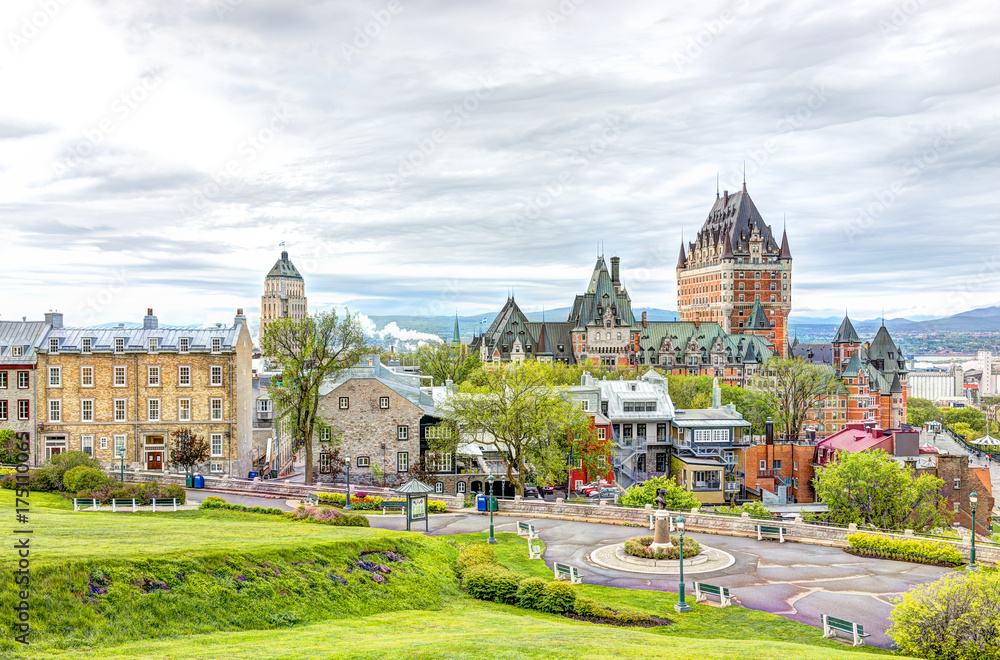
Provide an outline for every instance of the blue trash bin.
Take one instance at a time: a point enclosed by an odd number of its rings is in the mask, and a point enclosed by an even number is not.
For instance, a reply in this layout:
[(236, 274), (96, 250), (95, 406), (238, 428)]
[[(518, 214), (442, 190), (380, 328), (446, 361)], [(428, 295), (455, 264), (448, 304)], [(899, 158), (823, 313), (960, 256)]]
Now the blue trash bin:
[(193, 488), (204, 488), (204, 476), (200, 475), (195, 475), (193, 481)]
[(249, 479), (253, 480), (257, 478), (258, 474), (256, 471), (250, 471), (248, 477)]
[(488, 511), (487, 506), (487, 498), (483, 493), (479, 493), (476, 500), (477, 502), (477, 511), (485, 512)]

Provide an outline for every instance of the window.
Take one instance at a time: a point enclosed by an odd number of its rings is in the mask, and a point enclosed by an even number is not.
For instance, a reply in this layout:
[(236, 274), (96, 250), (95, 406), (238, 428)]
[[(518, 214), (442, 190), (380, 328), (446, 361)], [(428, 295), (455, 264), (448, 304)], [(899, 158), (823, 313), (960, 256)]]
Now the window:
[(49, 409), (48, 422), (61, 422), (61, 399), (49, 399)]
[(223, 435), (220, 433), (215, 433), (210, 435), (211, 443), (211, 457), (221, 457), (223, 454)]
[(114, 353), (125, 353), (125, 338), (118, 337), (114, 339)]
[(775, 460), (773, 461), (774, 469), (779, 471), (782, 467), (782, 461), (780, 460)]
[(379, 409), (389, 409), (389, 397), (384, 396), (379, 398)]
[(179, 353), (188, 353), (190, 345), (190, 339), (187, 337), (180, 337), (179, 340)]
[(147, 366), (147, 373), (148, 377), (147, 382), (148, 386), (160, 386), (160, 366)]
[(466, 483), (464, 482), (458, 482), (457, 485), (457, 492), (461, 494), (462, 494), (466, 493)]
[(12, 357), (21, 357), (23, 354), (23, 347), (19, 345), (11, 346)]
[(94, 422), (94, 399), (83, 399), (81, 402), (81, 414), (80, 418), (82, 422)]
[(658, 423), (656, 430), (656, 436), (657, 442), (667, 442), (667, 431), (665, 423)]
[(211, 353), (217, 353), (221, 352), (222, 343), (222, 339), (218, 337), (212, 337), (211, 340)]
[(223, 418), (223, 407), (221, 398), (212, 398), (210, 401), (210, 421), (221, 421)]
[(601, 426), (598, 430), (598, 435), (601, 440), (605, 440), (606, 438), (607, 433), (607, 429)]
[(331, 441), (332, 435), (332, 430), (329, 426), (324, 426), (319, 428), (319, 441), (326, 443)]
[(654, 457), (655, 459), (655, 471), (661, 473), (666, 472), (666, 452), (657, 452)]
[(81, 387), (94, 387), (94, 366), (83, 366), (81, 369)]
[(49, 377), (48, 382), (49, 386), (54, 387), (61, 387), (61, 366), (50, 366), (48, 369), (48, 375)]
[(27, 400), (18, 400), (18, 420), (28, 420), (30, 416), (30, 402)]
[(58, 353), (59, 347), (59, 338), (49, 338), (49, 353)]
[(93, 451), (94, 435), (81, 435), (81, 447), (83, 452), (89, 456), (93, 456)]
[(357, 467), (361, 468), (362, 467), (370, 467), (370, 460), (369, 456), (357, 456)]
[(147, 421), (160, 421), (160, 399), (149, 399), (147, 409)]
[(178, 421), (191, 421), (191, 399), (178, 399)]
[(123, 387), (127, 386), (127, 371), (125, 366), (114, 366), (114, 387)]
[(222, 366), (214, 365), (210, 367), (210, 386), (221, 386), (223, 383), (223, 370)]
[(960, 490), (961, 486), (961, 480), (957, 478), (953, 480), (953, 489), (956, 490)]
[(159, 343), (158, 338), (154, 337), (150, 337), (148, 340), (148, 353), (155, 353), (158, 351)]
[(402, 441), (408, 439), (408, 425), (398, 425), (397, 428), (397, 439)]
[(90, 354), (92, 351), (92, 338), (88, 337), (81, 338), (81, 353), (86, 354)]
[(100, 448), (105, 451), (108, 447), (108, 438), (106, 437), (101, 437), (100, 442)]
[(408, 452), (399, 452), (397, 455), (397, 472), (408, 472)]
[(223, 466), (222, 462), (212, 462), (210, 465), (210, 473), (223, 473)]
[(793, 471), (797, 471), (798, 469), (798, 464), (797, 460), (794, 460), (793, 463)]
[(339, 409), (344, 410), (349, 409), (349, 397), (339, 397)]
[(0, 371), (0, 389), (6, 389), (8, 386), (8, 375), (7, 371)]
[(760, 460), (759, 463), (759, 470), (762, 471), (766, 470), (766, 460)]
[(127, 421), (127, 399), (114, 399), (114, 421)]
[(272, 411), (272, 401), (269, 399), (259, 399), (257, 403), (258, 405), (258, 412), (266, 413)]
[(7, 420), (8, 416), (8, 402), (5, 400), (0, 400), (0, 420)]
[(427, 453), (425, 456), (429, 472), (451, 472), (453, 468), (453, 454), (449, 452), (445, 453)]
[(598, 456), (597, 461), (597, 465), (602, 468), (606, 467), (607, 462), (607, 458), (606, 457), (602, 455), (603, 456)]
[(439, 482), (435, 482), (435, 487), (434, 485), (435, 493), (438, 494), (443, 494), (444, 492), (444, 486), (443, 482), (437, 481)]
[(127, 436), (123, 434), (119, 435), (113, 435), (114, 443), (114, 453), (116, 457), (120, 457), (120, 456), (125, 454), (126, 446), (126, 442)]
[(178, 385), (186, 387), (191, 386), (191, 367), (187, 365), (183, 365), (178, 367)]
[(19, 389), (28, 389), (30, 382), (30, 377), (29, 372), (24, 371), (20, 371), (18, 374), (18, 385), (17, 385)]

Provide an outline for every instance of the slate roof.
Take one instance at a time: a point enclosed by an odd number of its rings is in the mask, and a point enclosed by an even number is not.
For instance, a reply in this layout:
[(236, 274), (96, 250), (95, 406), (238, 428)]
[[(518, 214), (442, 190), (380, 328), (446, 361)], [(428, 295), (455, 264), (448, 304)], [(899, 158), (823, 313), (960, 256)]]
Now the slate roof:
[(787, 232), (783, 231), (782, 241), (781, 246), (779, 259), (783, 260), (791, 260), (790, 249), (788, 243)]
[(759, 301), (756, 301), (751, 309), (748, 320), (744, 327), (753, 330), (769, 330), (773, 328), (773, 324), (768, 319), (765, 311)]
[(287, 277), (299, 279), (303, 279), (300, 273), (288, 258), (288, 251), (282, 251), (279, 259), (268, 273), (266, 277)]
[(763, 237), (763, 251), (778, 254), (780, 250), (770, 228), (765, 222), (751, 199), (744, 186), (743, 190), (724, 197), (717, 198), (694, 242), (689, 245), (692, 250), (704, 245), (713, 245), (721, 248), (724, 254), (729, 251), (734, 254), (749, 254), (749, 240), (755, 229)]
[[(499, 355), (501, 360), (508, 360), (514, 352), (515, 341), (521, 341), (523, 355), (551, 357), (555, 360), (563, 360), (575, 365), (571, 339), (572, 324), (568, 322), (530, 322), (517, 305), (513, 297), (507, 299), (506, 303), (483, 336), (472, 345), (475, 349), (484, 344), (489, 356)], [(530, 346), (530, 352), (524, 350)]]
[(699, 356), (699, 364), (710, 364), (713, 352), (722, 352), (725, 356), (727, 364), (759, 364), (773, 355), (768, 339), (748, 334), (727, 335), (719, 324), (714, 322), (704, 322), (697, 325), (693, 322), (677, 321), (670, 322), (660, 321), (649, 321), (646, 328), (640, 328), (639, 348), (646, 364), (660, 364), (659, 355), (662, 347), (666, 347), (674, 356), (675, 364), (686, 364), (689, 347), (693, 347)]
[(851, 322), (848, 316), (846, 314), (832, 342), (833, 343), (848, 343), (861, 344), (860, 339)]
[(576, 296), (567, 321), (575, 327), (585, 327), (589, 325), (603, 325), (603, 314), (610, 306), (613, 310), (616, 326), (631, 326), (636, 324), (632, 311), (630, 298), (624, 288), (618, 294), (603, 258), (598, 256), (586, 293)]
[[(44, 338), (48, 325), (43, 321), (0, 321), (0, 364), (11, 365), (27, 365), (36, 363), (36, 349)], [(18, 357), (13, 356), (12, 346), (21, 346), (22, 355)]]
[(857, 372), (864, 371), (862, 362), (859, 356), (859, 353), (855, 352), (845, 366), (842, 373), (847, 374), (851, 377), (856, 377)]
[(430, 379), (422, 379), (419, 375), (398, 372), (394, 371), (382, 363), (377, 355), (363, 357), (357, 364), (342, 372), (334, 379), (327, 380), (322, 383), (319, 390), (320, 396), (325, 396), (346, 382), (353, 379), (375, 379), (384, 385), (423, 410), (425, 414), (437, 416), (434, 405), (433, 397), (429, 388), (422, 387), (424, 380), (430, 385)]
[(889, 373), (906, 371), (905, 358), (893, 341), (886, 327), (882, 325), (868, 348), (868, 358), (877, 364), (882, 371)]
[(832, 364), (833, 358), (833, 349), (831, 344), (811, 344), (793, 344), (792, 351), (792, 357), (801, 359), (807, 362), (819, 364)]

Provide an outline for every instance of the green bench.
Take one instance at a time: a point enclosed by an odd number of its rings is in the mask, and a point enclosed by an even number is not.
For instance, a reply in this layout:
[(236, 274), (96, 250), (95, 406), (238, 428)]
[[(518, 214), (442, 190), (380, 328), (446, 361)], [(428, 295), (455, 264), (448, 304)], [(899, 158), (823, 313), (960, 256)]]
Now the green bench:
[(98, 510), (99, 506), (99, 500), (95, 498), (73, 498), (74, 511), (80, 511), (81, 507), (84, 508), (92, 507), (94, 510)]
[(530, 541), (539, 538), (536, 530), (530, 523), (518, 522), (518, 530), (517, 532), (518, 536), (525, 536)]
[(770, 526), (758, 524), (756, 527), (758, 540), (763, 540), (763, 538), (778, 538), (780, 543), (785, 543), (785, 538), (786, 528), (778, 526)]
[(394, 501), (382, 501), (382, 514), (385, 515), (387, 511), (398, 511), (402, 514), (405, 513), (406, 505), (406, 500)]
[(151, 502), (153, 512), (156, 512), (157, 506), (166, 507), (172, 507), (172, 509), (175, 513), (177, 510), (178, 502), (179, 502), (178, 498), (162, 498), (158, 499), (152, 499)]
[(534, 559), (542, 559), (542, 549), (541, 545), (534, 543), (530, 540), (529, 541), (528, 547), (529, 551), (529, 560)]
[(859, 646), (864, 645), (864, 639), (871, 635), (864, 632), (863, 625), (834, 617), (824, 614), (821, 616), (823, 627), (823, 638), (830, 638), (835, 637), (839, 632), (851, 636), (853, 642), (853, 646)]
[(571, 584), (580, 584), (582, 581), (582, 576), (576, 567), (556, 562), (553, 564), (554, 572), (554, 579), (558, 580), (564, 577), (570, 580)]
[(695, 602), (699, 602), (707, 598), (708, 594), (720, 597), (721, 606), (724, 607), (732, 605), (732, 595), (728, 588), (708, 584), (695, 581), (693, 583), (696, 600)]
[(117, 507), (121, 506), (126, 507), (131, 507), (132, 512), (138, 512), (138, 500), (135, 498), (115, 498), (111, 500), (112, 512), (117, 512)]

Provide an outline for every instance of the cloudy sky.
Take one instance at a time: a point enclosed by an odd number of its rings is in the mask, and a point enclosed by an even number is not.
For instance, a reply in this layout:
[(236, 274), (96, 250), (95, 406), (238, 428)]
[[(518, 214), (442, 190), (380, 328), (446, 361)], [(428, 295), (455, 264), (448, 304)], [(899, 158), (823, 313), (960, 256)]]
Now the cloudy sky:
[(636, 306), (675, 309), (675, 264), (682, 235), (694, 235), (714, 200), (717, 174), (724, 188), (739, 189), (745, 161), (750, 196), (777, 232), (786, 218), (794, 261), (794, 308), (804, 316), (836, 315), (849, 306), (854, 317), (944, 315), (1000, 301), (1000, 220), (995, 199), (1000, 169), (1000, 15), (988, 0), (661, 3), (587, 0), (460, 1), (226, 0), (4, 0), (0, 13), (0, 318), (38, 317), (50, 307), (65, 312), (68, 325), (137, 320), (152, 306), (164, 324), (216, 322), (242, 306), (256, 319), (263, 279), (284, 244), (306, 279), (311, 309), (337, 303), (371, 314), (465, 314), (499, 309), (511, 287), (525, 309), (566, 307), (587, 282), (600, 242), (622, 258), (623, 278)]

